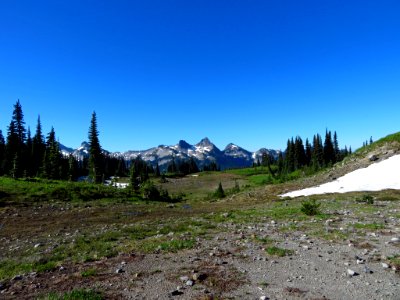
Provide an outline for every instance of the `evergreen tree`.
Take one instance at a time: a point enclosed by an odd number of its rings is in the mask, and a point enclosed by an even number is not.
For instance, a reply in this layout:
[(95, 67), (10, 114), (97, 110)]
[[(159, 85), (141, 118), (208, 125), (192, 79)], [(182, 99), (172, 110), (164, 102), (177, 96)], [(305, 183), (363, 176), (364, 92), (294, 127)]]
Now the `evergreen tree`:
[(337, 135), (336, 131), (334, 132), (333, 143), (335, 159), (334, 162), (340, 161), (341, 159), (341, 155), (339, 147)]
[(324, 164), (323, 149), (322, 140), (321, 136), (319, 134), (315, 134), (313, 139), (312, 158), (312, 166), (314, 170), (317, 170), (321, 168)]
[(4, 169), (5, 151), (5, 142), (3, 134), (1, 130), (0, 131), (0, 176), (4, 174)]
[(25, 177), (29, 177), (33, 175), (33, 166), (32, 147), (32, 141), (30, 127), (28, 127), (27, 134), (26, 144), (24, 156), (25, 160), (26, 172)]
[(35, 134), (32, 141), (32, 164), (33, 162), (32, 171), (32, 175), (34, 176), (38, 176), (44, 157), (44, 155), (46, 147), (43, 136), (42, 131), (40, 116), (38, 116), (36, 130)]
[(175, 161), (175, 158), (173, 157), (170, 163), (167, 168), (167, 171), (170, 173), (177, 173), (178, 169)]
[(221, 182), (220, 182), (218, 187), (214, 194), (215, 197), (218, 198), (223, 198), (225, 197), (225, 193), (222, 186)]
[(78, 165), (76, 160), (74, 156), (70, 154), (68, 160), (68, 180), (71, 181), (75, 181), (78, 175)]
[(294, 143), (294, 167), (293, 169), (296, 170), (304, 166), (306, 161), (306, 158), (305, 151), (302, 139), (298, 136), (297, 136)]
[(371, 135), (370, 139), (369, 144), (370, 142), (370, 146), (373, 142), (372, 136)]
[(155, 171), (155, 177), (160, 177), (161, 173), (160, 172), (159, 164), (157, 163)]
[[(11, 175), (15, 178), (19, 178), (22, 174), (23, 161), (25, 148), (26, 131), (24, 125), (22, 107), (18, 99), (14, 107), (12, 118), (8, 129), (6, 149), (5, 166), (5, 172), (12, 172)], [(18, 168), (15, 167), (18, 166)]]
[(312, 151), (311, 144), (309, 142), (308, 138), (306, 139), (305, 148), (305, 163), (308, 167), (310, 165), (312, 157)]
[(47, 137), (46, 146), (43, 162), (42, 171), (42, 176), (46, 178), (53, 179), (61, 179), (61, 155), (60, 151), (59, 144), (56, 140), (55, 132), (53, 126)]
[(294, 142), (293, 137), (290, 141), (290, 138), (287, 142), (287, 147), (285, 153), (285, 169), (286, 173), (290, 173), (294, 171), (295, 170), (295, 166), (294, 147)]
[(335, 157), (335, 153), (331, 135), (331, 132), (327, 130), (326, 131), (324, 146), (323, 150), (324, 160), (325, 165), (327, 165), (334, 164), (336, 161)]
[(190, 157), (189, 162), (189, 174), (191, 173), (195, 173), (199, 172), (199, 169), (193, 157)]
[(92, 114), (91, 123), (89, 129), (89, 144), (90, 148), (89, 153), (89, 175), (94, 183), (101, 183), (103, 175), (103, 157), (99, 140), (98, 136), (99, 134), (97, 127), (97, 119), (96, 114), (94, 111)]

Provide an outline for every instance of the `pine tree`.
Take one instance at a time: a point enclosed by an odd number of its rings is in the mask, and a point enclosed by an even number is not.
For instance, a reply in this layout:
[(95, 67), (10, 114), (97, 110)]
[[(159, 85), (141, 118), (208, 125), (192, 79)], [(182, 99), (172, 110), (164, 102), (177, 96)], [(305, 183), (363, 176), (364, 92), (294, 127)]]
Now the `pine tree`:
[[(12, 172), (12, 177), (19, 178), (22, 174), (22, 169), (24, 160), (24, 156), (26, 133), (24, 124), (22, 108), (19, 99), (14, 107), (12, 118), (8, 129), (6, 149), (5, 166), (5, 172)], [(15, 167), (18, 166), (18, 168)]]
[(44, 157), (44, 155), (46, 147), (43, 136), (42, 131), (40, 116), (38, 116), (37, 123), (36, 131), (32, 141), (32, 159), (33, 163), (32, 170), (33, 176), (38, 176), (41, 168)]
[(314, 170), (317, 170), (323, 167), (324, 163), (323, 148), (321, 135), (317, 134), (313, 137), (312, 157), (312, 161), (311, 163)]
[(5, 151), (5, 142), (3, 134), (1, 130), (0, 131), (0, 176), (4, 174), (4, 169)]
[(157, 163), (155, 171), (155, 177), (160, 177), (161, 173), (160, 172), (159, 164)]
[(311, 144), (309, 142), (308, 138), (306, 139), (305, 148), (305, 163), (308, 167), (310, 165), (312, 157), (312, 151)]
[(90, 145), (89, 154), (89, 176), (93, 182), (98, 183), (102, 183), (103, 169), (103, 157), (99, 140), (98, 135), (99, 133), (97, 127), (97, 119), (96, 114), (94, 111), (92, 114), (91, 123), (89, 129), (89, 147)]
[(46, 178), (53, 179), (61, 179), (61, 157), (59, 145), (58, 141), (56, 141), (55, 131), (53, 126), (47, 137), (46, 146), (43, 162), (42, 171), (42, 176)]
[(335, 159), (334, 162), (340, 161), (341, 159), (341, 155), (339, 147), (337, 135), (336, 130), (334, 133), (333, 143)]
[(30, 127), (28, 127), (26, 143), (25, 151), (24, 155), (25, 159), (26, 172), (25, 177), (29, 177), (33, 175), (33, 166), (32, 147), (32, 141)]
[(76, 160), (74, 156), (73, 155), (69, 155), (68, 164), (68, 180), (71, 181), (75, 181), (77, 177), (78, 173), (78, 165)]
[(335, 163), (335, 153), (331, 135), (331, 132), (327, 130), (326, 131), (324, 146), (323, 150), (324, 160), (325, 165), (329, 165)]
[(221, 182), (220, 182), (218, 187), (214, 194), (215, 197), (218, 198), (223, 198), (225, 197), (225, 193), (222, 186)]

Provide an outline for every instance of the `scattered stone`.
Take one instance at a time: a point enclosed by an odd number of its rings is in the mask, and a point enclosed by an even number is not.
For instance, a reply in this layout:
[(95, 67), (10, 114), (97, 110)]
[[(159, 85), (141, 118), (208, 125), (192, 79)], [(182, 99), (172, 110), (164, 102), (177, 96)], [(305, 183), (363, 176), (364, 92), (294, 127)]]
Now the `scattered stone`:
[(59, 271), (63, 271), (67, 269), (63, 266), (60, 266)]
[(124, 270), (120, 268), (119, 268), (117, 269), (116, 269), (115, 273), (119, 274), (124, 272)]
[(350, 277), (356, 276), (359, 275), (358, 273), (353, 270), (349, 269), (347, 269), (347, 272)]
[(185, 284), (188, 286), (193, 286), (194, 285), (194, 281), (190, 280), (187, 280)]
[(386, 263), (382, 263), (383, 270), (384, 269), (388, 269), (389, 267), (390, 266)]
[(23, 276), (21, 275), (18, 275), (14, 276), (12, 280), (15, 281), (24, 279), (23, 278)]
[(364, 266), (364, 272), (368, 274), (372, 274), (374, 272), (367, 267), (368, 266)]
[(177, 289), (177, 290), (172, 291), (170, 294), (172, 296), (176, 296), (184, 294), (183, 293), (183, 292)]
[(197, 281), (202, 281), (206, 279), (207, 277), (207, 275), (202, 273), (195, 273), (194, 275), (193, 273), (192, 280)]
[(270, 299), (266, 296), (262, 296), (258, 299), (263, 300), (268, 300)]
[(43, 245), (40, 243), (38, 243), (34, 245), (34, 248), (37, 248)]
[(373, 162), (374, 161), (378, 160), (379, 159), (377, 155), (373, 154), (368, 157), (369, 161)]
[(393, 237), (390, 241), (390, 243), (394, 243), (395, 244), (400, 243), (400, 238), (398, 237)]
[(180, 281), (184, 282), (189, 280), (189, 277), (187, 276), (181, 276), (180, 279)]

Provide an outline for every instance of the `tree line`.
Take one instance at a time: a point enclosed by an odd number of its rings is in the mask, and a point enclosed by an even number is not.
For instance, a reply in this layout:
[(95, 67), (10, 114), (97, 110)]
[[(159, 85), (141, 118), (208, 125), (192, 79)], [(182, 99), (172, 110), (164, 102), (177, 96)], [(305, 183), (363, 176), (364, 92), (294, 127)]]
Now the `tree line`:
[[(127, 163), (123, 157), (115, 157), (104, 152), (100, 144), (96, 112), (92, 113), (88, 134), (89, 146), (89, 155), (78, 161), (72, 154), (66, 156), (62, 154), (59, 143), (56, 137), (55, 129), (52, 127), (46, 138), (43, 134), (40, 116), (38, 118), (35, 133), (31, 135), (30, 127), (26, 128), (21, 104), (18, 99), (14, 107), (6, 138), (0, 129), (0, 176), (5, 175), (16, 179), (23, 177), (39, 177), (48, 179), (67, 180), (74, 181), (81, 177), (89, 177), (92, 182), (99, 183), (112, 176), (130, 176), (136, 187), (148, 179), (150, 174), (156, 177), (161, 176), (159, 165), (154, 168), (143, 160), (140, 156)], [(172, 161), (167, 170), (173, 173), (187, 174), (199, 171), (196, 162), (192, 159), (188, 161)]]

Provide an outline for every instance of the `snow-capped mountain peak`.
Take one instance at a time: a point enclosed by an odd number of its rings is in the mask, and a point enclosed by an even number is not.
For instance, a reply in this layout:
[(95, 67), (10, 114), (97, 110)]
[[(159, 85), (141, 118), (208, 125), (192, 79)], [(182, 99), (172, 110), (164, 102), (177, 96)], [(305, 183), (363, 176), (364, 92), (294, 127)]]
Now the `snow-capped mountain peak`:
[[(203, 138), (199, 143), (192, 145), (181, 139), (176, 145), (170, 146), (162, 145), (141, 151), (136, 151), (116, 152), (112, 153), (105, 151), (103, 152), (114, 157), (121, 157), (127, 161), (131, 161), (139, 156), (148, 163), (154, 166), (159, 165), (161, 169), (165, 169), (172, 160), (181, 161), (187, 160), (193, 157), (200, 168), (213, 162), (217, 163), (221, 169), (242, 167), (246, 167), (250, 166), (260, 158), (265, 151), (277, 159), (279, 152), (274, 150), (268, 150), (264, 148), (254, 153), (248, 151), (232, 143), (226, 146), (223, 151), (219, 150), (208, 138)], [(81, 160), (89, 155), (89, 144), (84, 142), (75, 150), (70, 149), (63, 147), (63, 154), (73, 154), (77, 159)]]

